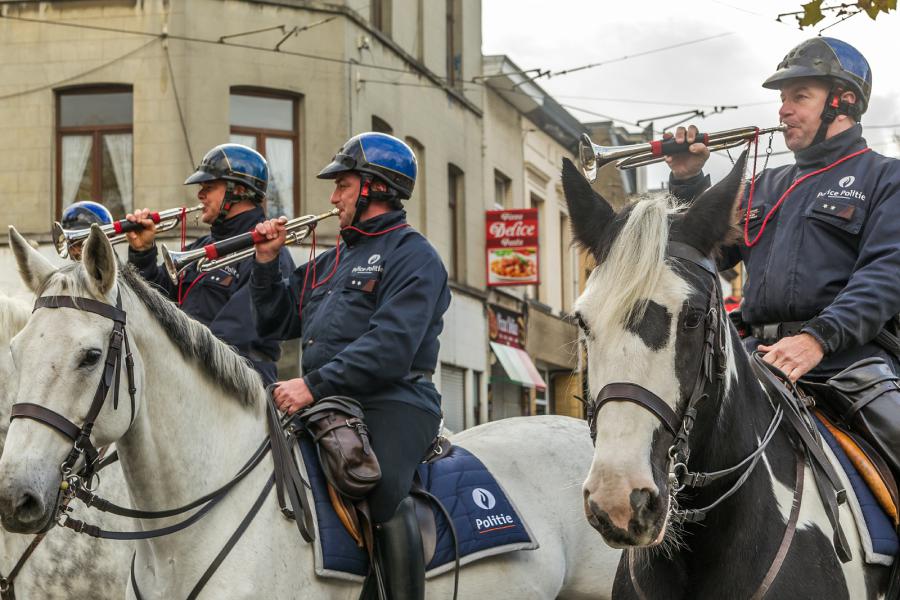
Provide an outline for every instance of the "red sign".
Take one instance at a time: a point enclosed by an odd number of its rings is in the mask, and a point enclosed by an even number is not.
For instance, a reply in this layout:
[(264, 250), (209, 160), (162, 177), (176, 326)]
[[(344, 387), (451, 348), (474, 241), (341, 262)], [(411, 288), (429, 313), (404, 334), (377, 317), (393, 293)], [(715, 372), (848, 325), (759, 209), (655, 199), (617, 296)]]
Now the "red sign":
[(538, 256), (538, 216), (537, 209), (518, 209), (510, 210), (486, 211), (486, 252), (487, 286), (497, 286), (531, 285), (539, 283)]
[(497, 306), (488, 305), (487, 312), (488, 312), (489, 336), (490, 341), (517, 348), (524, 349), (525, 343), (525, 321), (523, 315)]

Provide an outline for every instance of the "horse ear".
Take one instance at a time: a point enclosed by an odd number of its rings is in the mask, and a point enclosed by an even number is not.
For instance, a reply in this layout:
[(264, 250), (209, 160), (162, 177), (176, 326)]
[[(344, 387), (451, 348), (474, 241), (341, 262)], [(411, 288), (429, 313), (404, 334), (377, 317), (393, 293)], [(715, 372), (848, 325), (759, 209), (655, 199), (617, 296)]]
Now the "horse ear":
[(88, 276), (88, 281), (93, 293), (100, 297), (106, 296), (116, 283), (117, 265), (115, 253), (109, 240), (97, 224), (92, 224), (90, 233), (83, 245), (82, 256), (82, 261)]
[(564, 157), (562, 167), (562, 180), (564, 193), (569, 210), (570, 220), (575, 239), (579, 244), (592, 252), (595, 257), (599, 255), (605, 229), (615, 216), (615, 212), (606, 200), (593, 190), (588, 182), (569, 159)]
[(18, 265), (18, 270), (23, 281), (30, 290), (36, 293), (50, 275), (57, 270), (55, 266), (35, 249), (13, 226), (9, 226), (9, 241)]
[(682, 225), (682, 230), (696, 248), (707, 254), (711, 254), (714, 248), (724, 243), (730, 243), (730, 237), (736, 230), (736, 226), (739, 222), (739, 207), (743, 196), (744, 174), (748, 151), (745, 150), (735, 163), (730, 173), (718, 183), (708, 189), (695, 200), (685, 215)]

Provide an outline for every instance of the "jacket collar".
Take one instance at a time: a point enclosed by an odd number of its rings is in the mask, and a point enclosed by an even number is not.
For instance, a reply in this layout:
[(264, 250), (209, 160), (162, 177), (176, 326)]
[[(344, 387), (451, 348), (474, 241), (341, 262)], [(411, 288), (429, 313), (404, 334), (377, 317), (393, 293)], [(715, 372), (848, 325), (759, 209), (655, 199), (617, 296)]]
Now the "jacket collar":
[(211, 226), (211, 235), (214, 241), (218, 241), (247, 232), (253, 228), (256, 224), (265, 220), (265, 214), (261, 206), (255, 206), (252, 210), (241, 213), (222, 222)]
[(850, 154), (867, 146), (866, 142), (862, 135), (862, 128), (860, 124), (855, 124), (854, 126), (820, 143), (799, 151), (795, 153), (796, 166), (803, 170), (824, 167)]
[(358, 223), (356, 225), (342, 229), (340, 233), (343, 240), (350, 247), (356, 245), (365, 243), (371, 237), (364, 234), (377, 234), (393, 227), (406, 223), (406, 213), (403, 209), (385, 213)]

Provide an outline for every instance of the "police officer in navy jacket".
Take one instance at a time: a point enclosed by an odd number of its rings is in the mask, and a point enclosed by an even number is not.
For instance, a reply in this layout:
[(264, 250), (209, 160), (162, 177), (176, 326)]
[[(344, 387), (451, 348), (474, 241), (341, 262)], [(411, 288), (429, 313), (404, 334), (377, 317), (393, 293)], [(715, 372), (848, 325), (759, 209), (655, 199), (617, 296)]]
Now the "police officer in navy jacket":
[[(149, 217), (151, 210), (143, 209), (125, 217), (143, 224), (143, 230), (127, 234), (129, 242), (129, 262), (137, 268), (143, 277), (171, 299), (180, 302), (180, 307), (190, 316), (209, 327), (214, 335), (231, 346), (259, 372), (265, 385), (277, 379), (276, 363), (280, 355), (280, 344), (276, 338), (258, 336), (252, 322), (248, 284), (253, 261), (251, 257), (204, 274), (199, 272), (193, 265), (187, 269), (180, 285), (172, 282), (167, 272), (158, 262), (158, 252), (155, 242), (156, 226)], [(191, 250), (247, 232), (266, 219), (262, 204), (265, 198), (268, 180), (268, 166), (264, 158), (253, 149), (239, 144), (224, 144), (215, 147), (206, 154), (197, 170), (185, 181), (185, 185), (199, 184), (198, 198), (203, 207), (201, 220), (210, 225), (210, 232), (186, 247)], [(295, 266), (286, 248), (282, 249), (275, 264), (286, 278)]]
[[(780, 121), (789, 127), (784, 134), (787, 147), (794, 152), (796, 164), (763, 171), (757, 178), (751, 204), (747, 185), (741, 209), (743, 240), (726, 250), (720, 268), (727, 268), (743, 260), (746, 271), (742, 315), (754, 337), (752, 348), (765, 352), (765, 360), (781, 369), (794, 381), (804, 376), (819, 380), (832, 376), (862, 358), (880, 356), (898, 372), (898, 349), (889, 337), (896, 334), (896, 320), (900, 307), (900, 161), (877, 154), (866, 145), (859, 122), (869, 103), (872, 75), (866, 59), (851, 45), (833, 38), (820, 37), (803, 42), (789, 52), (763, 86), (781, 91)], [(693, 143), (688, 154), (667, 158), (672, 170), (670, 188), (675, 195), (689, 201), (710, 184), (700, 169), (710, 154), (705, 145)], [(680, 127), (675, 136), (678, 141), (693, 141), (697, 130), (693, 126), (686, 131)]]
[(416, 158), (410, 148), (399, 139), (380, 133), (364, 133), (351, 138), (318, 176), (336, 183), (330, 202), (340, 210), (341, 237), (337, 246), (297, 269), (287, 283), (281, 278), (274, 259), (284, 240), (284, 219), (273, 219), (256, 227), (272, 241), (258, 244), (250, 285), (258, 334), (286, 339), (301, 337), (303, 377), (280, 383), (273, 396), (280, 409), (290, 414), (324, 397), (343, 394), (361, 401), (375, 452), (382, 468), (382, 478), (368, 499), (375, 530), (376, 551), (385, 567), (388, 596), (395, 600), (424, 598), (424, 558), (413, 505), (408, 495), (415, 470), (438, 433), (441, 419), (440, 397), (431, 380), (438, 358), (438, 338), (450, 300), (447, 273), (437, 252), (422, 235), (407, 224), (401, 201), (411, 198), (417, 172)]

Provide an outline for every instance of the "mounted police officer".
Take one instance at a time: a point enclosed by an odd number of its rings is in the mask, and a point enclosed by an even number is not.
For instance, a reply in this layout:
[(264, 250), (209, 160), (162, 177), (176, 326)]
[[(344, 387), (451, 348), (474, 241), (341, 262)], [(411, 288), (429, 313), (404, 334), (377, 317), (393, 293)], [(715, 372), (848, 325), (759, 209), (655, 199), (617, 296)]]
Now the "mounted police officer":
[[(232, 346), (253, 365), (267, 384), (277, 380), (276, 363), (280, 355), (280, 345), (276, 339), (257, 336), (250, 317), (250, 295), (247, 286), (253, 261), (249, 258), (205, 274), (197, 271), (193, 266), (187, 270), (181, 285), (173, 284), (165, 269), (158, 264), (155, 223), (149, 218), (151, 210), (145, 209), (126, 215), (127, 220), (142, 223), (143, 230), (128, 233), (130, 263), (134, 265), (145, 279), (154, 284), (171, 299), (179, 301), (182, 309), (193, 318), (208, 326), (214, 335)], [(206, 154), (196, 172), (186, 179), (184, 185), (199, 184), (198, 198), (203, 207), (200, 219), (210, 226), (210, 233), (189, 245), (188, 249), (198, 248), (249, 231), (266, 218), (263, 207), (269, 175), (266, 160), (252, 148), (236, 144), (224, 144), (215, 147)], [(278, 255), (276, 266), (285, 278), (295, 266), (285, 248)]]
[(274, 260), (285, 239), (283, 218), (257, 225), (257, 231), (272, 241), (258, 244), (250, 285), (258, 334), (286, 339), (302, 336), (304, 378), (281, 382), (273, 397), (281, 410), (290, 414), (323, 398), (336, 395), (350, 396), (361, 402), (372, 441), (383, 474), (368, 500), (375, 529), (376, 551), (385, 570), (388, 597), (397, 600), (424, 598), (424, 558), (412, 500), (408, 496), (415, 471), (438, 433), (441, 419), (440, 397), (431, 379), (437, 361), (442, 318), (450, 302), (447, 273), (439, 256), (423, 235), (408, 226), (401, 202), (411, 197), (417, 174), (416, 158), (410, 148), (398, 138), (379, 133), (364, 133), (349, 139), (317, 177), (335, 180), (331, 203), (340, 210), (341, 238), (337, 246), (297, 269), (285, 283)]
[[(112, 216), (109, 210), (101, 204), (91, 201), (79, 201), (68, 206), (63, 212), (61, 222), (63, 229), (68, 230), (77, 230), (90, 228), (92, 224), (107, 225), (113, 222)], [(71, 244), (68, 248), (69, 258), (76, 261), (81, 259), (82, 241)]]
[[(801, 377), (824, 380), (863, 358), (880, 356), (898, 372), (895, 317), (900, 311), (900, 175), (900, 161), (877, 154), (866, 145), (859, 122), (868, 105), (873, 77), (866, 58), (849, 44), (833, 38), (820, 37), (803, 42), (789, 52), (762, 86), (781, 91), (780, 121), (786, 125), (785, 142), (795, 156), (796, 164), (766, 170), (757, 178), (750, 207), (746, 192), (741, 211), (746, 239), (726, 251), (719, 267), (728, 268), (743, 260), (746, 272), (742, 316), (768, 362), (783, 370), (794, 382)], [(670, 186), (675, 195), (689, 200), (710, 184), (700, 169), (710, 154), (705, 145), (694, 143), (690, 153), (667, 158), (672, 170)], [(676, 140), (693, 141), (697, 128), (677, 129)]]

